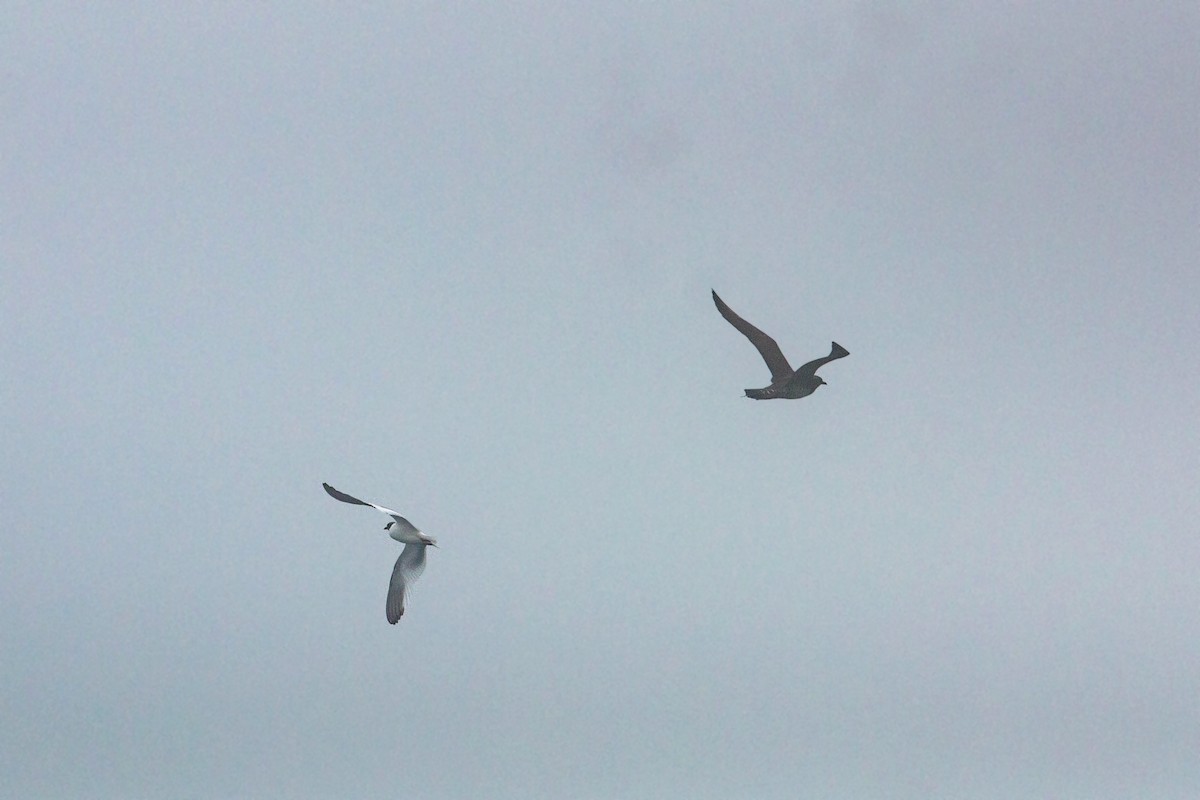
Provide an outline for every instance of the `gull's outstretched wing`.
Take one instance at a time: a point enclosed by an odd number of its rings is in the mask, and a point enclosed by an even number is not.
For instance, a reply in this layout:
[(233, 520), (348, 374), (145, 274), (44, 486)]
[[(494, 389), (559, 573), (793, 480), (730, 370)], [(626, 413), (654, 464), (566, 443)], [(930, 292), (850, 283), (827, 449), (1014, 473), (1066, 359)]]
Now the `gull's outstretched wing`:
[(396, 512), (387, 508), (355, 498), (336, 489), (327, 483), (322, 483), (323, 487), (330, 496), (342, 502), (372, 507), (381, 512), (391, 516), (404, 526), (413, 527), (405, 520)]
[(802, 365), (796, 372), (798, 376), (802, 375), (813, 376), (820, 367), (831, 361), (848, 356), (849, 352), (837, 343), (832, 341), (831, 352), (829, 356), (813, 360)]
[(391, 577), (386, 604), (387, 621), (391, 624), (396, 624), (404, 613), (404, 602), (407, 589), (423, 572), (425, 565), (426, 544), (421, 543), (410, 543), (405, 546), (397, 560)]
[(717, 307), (722, 316), (751, 342), (757, 349), (770, 370), (773, 381), (789, 378), (793, 375), (793, 370), (774, 339), (740, 317), (727, 306), (714, 290), (712, 296)]

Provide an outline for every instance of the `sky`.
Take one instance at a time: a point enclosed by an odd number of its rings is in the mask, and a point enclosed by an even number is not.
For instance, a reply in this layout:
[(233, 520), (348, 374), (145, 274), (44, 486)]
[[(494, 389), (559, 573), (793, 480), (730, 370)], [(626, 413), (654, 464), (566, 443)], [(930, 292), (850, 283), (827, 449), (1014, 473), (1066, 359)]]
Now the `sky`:
[[(848, 798), (1190, 798), (1200, 793), (1200, 376), (1200, 10), (1195, 3), (411, 3), (399, 4), (13, 3), (0, 18), (0, 522), (0, 797), (27, 798)], [(852, 354), (821, 369), (828, 384), (803, 400), (755, 402), (740, 395), (769, 381), (762, 359), (712, 306), (712, 288), (800, 364), (841, 343)], [(388, 576), (399, 549), (374, 511), (333, 502), (320, 483), (398, 510), (439, 541), (397, 627), (383, 618)]]

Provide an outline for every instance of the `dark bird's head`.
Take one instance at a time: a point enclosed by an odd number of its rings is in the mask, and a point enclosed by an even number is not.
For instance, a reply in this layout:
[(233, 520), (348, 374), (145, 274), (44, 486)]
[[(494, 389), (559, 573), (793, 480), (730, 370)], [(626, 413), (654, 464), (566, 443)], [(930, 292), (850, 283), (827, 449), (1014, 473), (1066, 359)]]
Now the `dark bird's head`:
[(394, 524), (395, 526), (395, 521), (390, 521), (385, 525), (384, 529), (385, 531), (389, 531)]

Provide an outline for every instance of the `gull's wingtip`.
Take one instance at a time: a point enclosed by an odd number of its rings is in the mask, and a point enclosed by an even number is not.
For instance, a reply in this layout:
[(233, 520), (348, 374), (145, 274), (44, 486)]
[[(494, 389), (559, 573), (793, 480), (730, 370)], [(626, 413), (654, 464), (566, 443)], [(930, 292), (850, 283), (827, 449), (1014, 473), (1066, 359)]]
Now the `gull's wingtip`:
[(836, 357), (844, 357), (850, 355), (849, 351), (835, 341), (831, 342), (832, 350)]
[(370, 506), (370, 504), (348, 495), (336, 489), (327, 483), (322, 483), (323, 487), (328, 494), (335, 499), (344, 502), (354, 504)]

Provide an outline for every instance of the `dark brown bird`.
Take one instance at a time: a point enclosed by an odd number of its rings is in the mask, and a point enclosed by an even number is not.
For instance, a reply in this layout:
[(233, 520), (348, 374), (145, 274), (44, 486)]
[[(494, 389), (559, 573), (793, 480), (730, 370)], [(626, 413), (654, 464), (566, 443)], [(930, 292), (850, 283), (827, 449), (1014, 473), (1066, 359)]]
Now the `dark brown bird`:
[(849, 355), (849, 351), (833, 341), (830, 355), (807, 362), (798, 369), (793, 370), (774, 339), (739, 316), (723, 302), (714, 289), (712, 296), (721, 315), (756, 347), (771, 372), (771, 384), (761, 389), (745, 389), (745, 396), (756, 400), (801, 398), (809, 395), (826, 382), (816, 374), (817, 369), (829, 362)]

